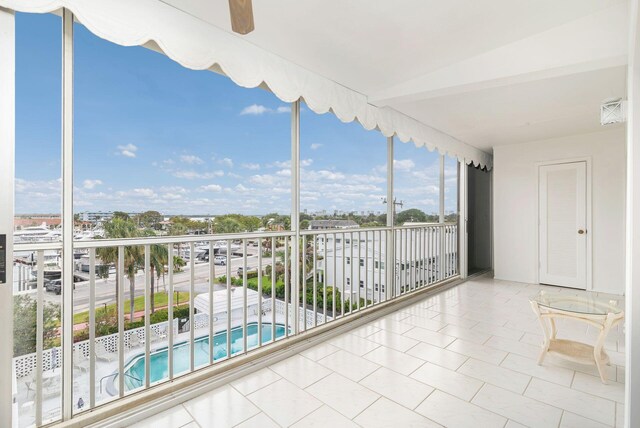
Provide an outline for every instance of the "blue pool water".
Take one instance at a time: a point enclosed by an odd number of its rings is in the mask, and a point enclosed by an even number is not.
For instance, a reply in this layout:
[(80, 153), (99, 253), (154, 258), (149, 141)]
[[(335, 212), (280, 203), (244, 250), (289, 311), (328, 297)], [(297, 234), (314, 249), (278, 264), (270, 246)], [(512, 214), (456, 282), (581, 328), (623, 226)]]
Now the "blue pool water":
[[(145, 373), (145, 362), (144, 353), (132, 358), (125, 368), (125, 386), (126, 390), (136, 389), (144, 385)], [(168, 348), (164, 347), (155, 351), (150, 354), (150, 382), (153, 383), (168, 378)], [(188, 371), (190, 367), (190, 351), (188, 342), (173, 344), (174, 374)], [(194, 366), (198, 367), (209, 363), (209, 335), (194, 339)], [(227, 331), (223, 331), (214, 335), (214, 360), (227, 357)], [(231, 349), (232, 355), (243, 351), (243, 330), (241, 326), (231, 330)], [(247, 345), (249, 349), (258, 346), (258, 323), (249, 323), (247, 327)], [(268, 323), (262, 323), (262, 344), (270, 341), (272, 337), (272, 325)], [(286, 330), (284, 325), (276, 324), (275, 333), (276, 338), (283, 336)]]

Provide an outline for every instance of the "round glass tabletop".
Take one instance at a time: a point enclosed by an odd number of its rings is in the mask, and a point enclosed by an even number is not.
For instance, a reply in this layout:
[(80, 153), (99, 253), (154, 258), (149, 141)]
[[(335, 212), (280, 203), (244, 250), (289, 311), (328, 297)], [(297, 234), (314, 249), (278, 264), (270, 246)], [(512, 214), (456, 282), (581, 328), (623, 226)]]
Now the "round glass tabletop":
[(621, 313), (623, 310), (618, 299), (613, 299), (605, 298), (594, 293), (587, 293), (579, 295), (575, 295), (556, 292), (550, 292), (542, 290), (530, 299), (540, 305), (548, 308), (570, 312), (594, 315), (606, 315), (610, 313), (617, 314)]

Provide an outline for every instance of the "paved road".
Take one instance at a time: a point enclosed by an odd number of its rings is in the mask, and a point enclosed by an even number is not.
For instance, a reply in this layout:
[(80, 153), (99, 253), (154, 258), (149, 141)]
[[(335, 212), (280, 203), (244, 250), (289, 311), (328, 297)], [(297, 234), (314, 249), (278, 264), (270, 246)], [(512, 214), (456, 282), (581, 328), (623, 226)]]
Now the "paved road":
[[(96, 279), (96, 306), (115, 303), (115, 275), (111, 274), (109, 279)], [(74, 295), (74, 312), (80, 312), (88, 310), (89, 304), (89, 286), (87, 282), (76, 284)], [(209, 263), (195, 263), (195, 289), (196, 293), (208, 292)], [(183, 271), (174, 275), (174, 291), (189, 291), (190, 281), (190, 267), (188, 262)], [(135, 279), (135, 297), (144, 295), (144, 272), (140, 270)], [(231, 275), (236, 277), (238, 268), (243, 266), (243, 257), (231, 258)], [(45, 292), (45, 301), (61, 304), (61, 296), (50, 292)], [(254, 268), (258, 266), (258, 254), (247, 256), (247, 268)], [(156, 281), (157, 290), (164, 291), (168, 286), (168, 278)], [(226, 274), (226, 266), (215, 265), (215, 276), (219, 277)], [(124, 287), (127, 300), (129, 296), (129, 281), (126, 277)], [(263, 258), (263, 268), (272, 263), (270, 258)]]

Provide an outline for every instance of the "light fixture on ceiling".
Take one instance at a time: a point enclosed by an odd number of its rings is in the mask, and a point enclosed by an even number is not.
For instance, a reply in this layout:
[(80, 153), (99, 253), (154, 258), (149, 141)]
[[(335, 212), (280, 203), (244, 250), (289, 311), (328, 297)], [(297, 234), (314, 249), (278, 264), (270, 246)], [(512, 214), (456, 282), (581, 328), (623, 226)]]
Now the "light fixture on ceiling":
[(231, 24), (233, 31), (242, 35), (245, 35), (254, 30), (254, 20), (252, 6), (252, 0), (229, 0), (229, 5)]
[(601, 125), (608, 125), (612, 124), (625, 122), (626, 118), (626, 109), (625, 102), (621, 97), (616, 99), (608, 99), (603, 101), (600, 108), (601, 121)]

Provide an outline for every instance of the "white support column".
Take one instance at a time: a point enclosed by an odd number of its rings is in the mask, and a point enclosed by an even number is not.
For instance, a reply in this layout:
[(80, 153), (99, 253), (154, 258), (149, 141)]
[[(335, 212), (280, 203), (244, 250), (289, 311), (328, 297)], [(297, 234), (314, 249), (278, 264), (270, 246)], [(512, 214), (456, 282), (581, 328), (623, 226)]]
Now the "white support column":
[(63, 9), (62, 71), (62, 235), (63, 242), (62, 279), (62, 352), (63, 356), (62, 385), (62, 420), (71, 420), (73, 405), (72, 389), (73, 381), (73, 283), (74, 277), (73, 238), (73, 107), (73, 15), (69, 10)]
[(299, 241), (300, 241), (299, 221), (300, 203), (300, 155), (299, 151), (300, 147), (300, 100), (292, 103), (291, 114), (291, 186), (292, 190), (291, 207), (291, 231), (295, 232), (295, 236), (292, 240), (291, 257), (291, 293), (290, 297), (293, 305), (293, 314), (294, 318), (293, 323), (294, 334), (299, 333), (299, 294), (298, 289), (300, 285), (299, 271), (300, 255)]
[(467, 233), (468, 211), (467, 205), (468, 197), (467, 167), (465, 159), (461, 159), (458, 163), (458, 168), (459, 172), (458, 177), (458, 202), (459, 209), (458, 224), (458, 257), (460, 277), (464, 279), (468, 276), (468, 238)]
[(394, 137), (388, 137), (387, 140), (387, 218), (386, 226), (391, 229), (387, 232), (386, 239), (386, 258), (385, 281), (386, 285), (385, 290), (385, 300), (396, 295), (395, 288), (395, 234), (394, 230), (395, 224), (394, 220), (395, 211), (394, 188)]
[(439, 163), (440, 167), (439, 184), (439, 223), (444, 223), (445, 219), (445, 176), (444, 172), (445, 170), (445, 155), (440, 155)]
[(640, 426), (640, 408), (637, 404), (640, 400), (640, 39), (640, 9), (638, 0), (632, 0), (630, 12), (629, 55), (628, 83), (627, 162), (627, 193), (626, 204), (627, 208), (626, 259), (626, 332), (625, 427), (631, 428)]
[[(444, 155), (440, 155), (439, 164), (440, 168), (439, 183), (439, 223), (442, 224), (445, 220), (444, 212), (445, 198), (445, 176), (444, 172), (445, 164), (445, 159)], [(445, 278), (445, 261), (446, 257), (445, 250), (445, 228), (441, 227), (439, 231), (440, 235), (439, 236), (438, 262), (439, 279), (442, 280)]]
[[(17, 414), (12, 416), (14, 408), (13, 398), (14, 375), (12, 370), (13, 360), (13, 249), (14, 196), (15, 172), (15, 17), (14, 12), (0, 7), (0, 184), (0, 230), (0, 234), (6, 236), (6, 283), (0, 283), (0, 336), (2, 343), (0, 350), (0, 405), (0, 426), (5, 427), (17, 426)], [(14, 426), (12, 420), (16, 421)]]

